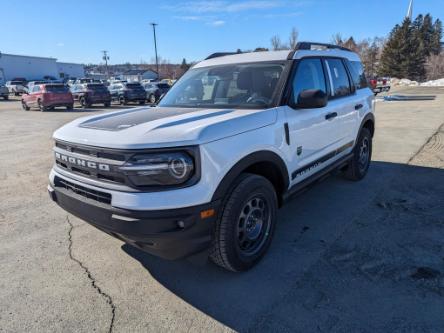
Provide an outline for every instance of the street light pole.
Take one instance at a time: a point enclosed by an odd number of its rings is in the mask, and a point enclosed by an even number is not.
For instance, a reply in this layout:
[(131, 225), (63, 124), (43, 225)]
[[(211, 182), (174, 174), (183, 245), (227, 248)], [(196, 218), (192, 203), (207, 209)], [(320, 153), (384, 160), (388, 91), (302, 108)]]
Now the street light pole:
[(108, 52), (109, 51), (103, 50), (102, 53), (103, 53), (103, 57), (102, 58), (105, 62), (105, 67), (107, 79), (109, 79), (108, 63), (107, 63), (109, 59)]
[(155, 27), (159, 24), (156, 23), (149, 23), (152, 25), (153, 29), (154, 39), (155, 53), (156, 63), (156, 67), (158, 78), (159, 80), (160, 76), (159, 69), (158, 59), (157, 48), (156, 31)]

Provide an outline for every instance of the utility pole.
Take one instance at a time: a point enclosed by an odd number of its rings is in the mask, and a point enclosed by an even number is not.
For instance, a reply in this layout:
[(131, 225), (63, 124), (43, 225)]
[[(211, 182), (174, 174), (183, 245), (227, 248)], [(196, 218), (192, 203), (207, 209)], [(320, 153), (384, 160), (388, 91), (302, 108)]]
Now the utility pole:
[(152, 25), (153, 29), (154, 39), (155, 53), (156, 63), (156, 67), (158, 78), (159, 79), (160, 79), (159, 66), (158, 61), (157, 46), (156, 35), (156, 31), (155, 27), (159, 24), (155, 23), (149, 23)]
[(103, 53), (103, 57), (101, 58), (105, 61), (105, 65), (106, 75), (107, 79), (109, 79), (108, 64), (109, 57), (108, 55), (108, 51), (104, 50), (101, 52)]

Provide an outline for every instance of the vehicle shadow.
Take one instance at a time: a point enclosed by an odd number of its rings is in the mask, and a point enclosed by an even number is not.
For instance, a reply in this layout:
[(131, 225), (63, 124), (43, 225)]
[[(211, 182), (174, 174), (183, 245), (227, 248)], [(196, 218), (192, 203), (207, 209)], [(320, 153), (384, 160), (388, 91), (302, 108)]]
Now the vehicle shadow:
[[(307, 320), (305, 300), (297, 294), (293, 297), (286, 296), (306, 286), (301, 281), (314, 265), (324, 261), (324, 257), (332, 246), (357, 219), (367, 219), (374, 224), (370, 215), (364, 213), (371, 207), (378, 211), (377, 200), (393, 191), (399, 186), (421, 188), (439, 181), (444, 185), (444, 170), (380, 162), (373, 162), (367, 178), (357, 183), (344, 180), (338, 176), (331, 176), (302, 194), (295, 197), (279, 211), (277, 228), (269, 251), (262, 261), (250, 271), (236, 274), (224, 270), (211, 263), (197, 264), (188, 260), (166, 261), (145, 253), (127, 244), (122, 246), (122, 250), (141, 263), (151, 276), (166, 288), (185, 301), (214, 319), (237, 331), (299, 331), (301, 327), (285, 326), (279, 322), (289, 317)], [(355, 277), (350, 275), (342, 275), (343, 284), (354, 281)], [(308, 279), (327, 279), (339, 279), (321, 274)], [(325, 292), (321, 290), (306, 297), (317, 299)], [(393, 307), (397, 306), (402, 309), (402, 299), (393, 299)], [(283, 304), (290, 308), (282, 313), (274, 308)], [(361, 307), (365, 307), (367, 299), (360, 299)], [(378, 280), (373, 282), (380, 288)], [(345, 288), (344, 293), (351, 292)], [(440, 214), (444, 214), (443, 207)]]
[[(75, 106), (72, 110), (66, 110), (68, 109), (62, 107), (44, 111), (45, 113), (48, 112), (56, 112), (67, 113), (65, 112), (72, 113), (83, 113), (92, 112), (111, 111), (115, 111), (134, 108), (136, 106), (132, 106), (128, 105), (124, 106), (111, 105), (110, 107), (96, 106), (92, 106), (88, 108), (83, 108), (79, 106)], [(34, 110), (38, 111), (40, 110), (36, 109)]]

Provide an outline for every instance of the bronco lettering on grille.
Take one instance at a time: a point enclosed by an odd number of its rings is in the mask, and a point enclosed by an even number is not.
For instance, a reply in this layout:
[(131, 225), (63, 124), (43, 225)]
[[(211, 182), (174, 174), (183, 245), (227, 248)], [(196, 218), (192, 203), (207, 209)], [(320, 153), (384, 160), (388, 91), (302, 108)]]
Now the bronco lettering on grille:
[(95, 162), (82, 159), (71, 156), (66, 155), (55, 152), (55, 158), (60, 161), (65, 162), (76, 165), (77, 166), (89, 168), (93, 169), (97, 169), (103, 171), (110, 171), (110, 165), (101, 163), (97, 163)]

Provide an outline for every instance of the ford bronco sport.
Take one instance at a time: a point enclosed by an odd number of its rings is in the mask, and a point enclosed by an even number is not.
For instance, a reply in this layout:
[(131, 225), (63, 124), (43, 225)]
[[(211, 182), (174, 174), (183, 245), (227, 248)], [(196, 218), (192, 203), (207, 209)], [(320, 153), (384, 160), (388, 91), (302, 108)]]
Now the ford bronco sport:
[(374, 131), (373, 94), (368, 87), (358, 55), (347, 49), (331, 45), (303, 42), (291, 51), (258, 52), (232, 55), (216, 54), (197, 64), (176, 83), (155, 108), (143, 107), (77, 119), (54, 132), (55, 145), (54, 150), (55, 164), (50, 174), (49, 192), (52, 199), (61, 207), (110, 235), (152, 254), (169, 259), (176, 259), (209, 249), (209, 257), (217, 264), (231, 271), (243, 271), (252, 267), (263, 257), (271, 242), (276, 223), (276, 211), (288, 198), (316, 180), (335, 170), (341, 170), (346, 178), (357, 181), (365, 176), (370, 164)]

